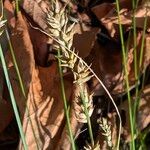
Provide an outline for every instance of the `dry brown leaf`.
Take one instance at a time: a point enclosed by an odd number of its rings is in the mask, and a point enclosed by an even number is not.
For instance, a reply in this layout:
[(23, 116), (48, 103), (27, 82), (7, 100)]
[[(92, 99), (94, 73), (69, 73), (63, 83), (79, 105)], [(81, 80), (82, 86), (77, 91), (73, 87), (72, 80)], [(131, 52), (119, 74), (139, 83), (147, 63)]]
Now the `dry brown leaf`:
[[(139, 131), (141, 131), (147, 127), (150, 123), (150, 105), (149, 101), (150, 95), (150, 86), (148, 85), (146, 86), (145, 86), (141, 93), (140, 104), (139, 102), (139, 107), (136, 117), (136, 123), (138, 124), (136, 124)], [(126, 140), (126, 141), (130, 141), (131, 135), (130, 129), (129, 112), (129, 108), (127, 99), (126, 101), (121, 104), (121, 106), (119, 106), (124, 112), (125, 110), (125, 116), (124, 120), (125, 124), (123, 130), (123, 135)], [(132, 105), (132, 107), (135, 101), (136, 101), (135, 96), (133, 98)]]
[[(118, 15), (116, 10), (115, 5), (111, 5), (108, 3), (104, 3), (93, 8), (92, 9), (92, 10), (95, 14), (99, 20), (107, 29), (108, 30), (111, 37), (119, 38), (119, 26)], [(139, 6), (138, 7), (136, 10), (134, 15), (136, 20), (136, 27), (139, 28), (143, 28), (144, 26), (144, 21), (146, 17), (148, 17), (147, 26), (147, 31), (150, 27), (150, 23), (149, 19), (150, 15), (149, 7), (144, 6), (143, 4)], [(132, 23), (132, 19), (133, 13), (130, 9), (125, 7), (126, 8), (122, 8), (119, 13), (120, 17), (120, 23), (126, 27), (126, 31), (130, 28), (131, 28)], [(110, 9), (110, 11), (107, 10)]]
[(114, 8), (114, 4), (108, 3), (102, 3), (102, 4), (94, 6), (95, 7), (91, 8), (92, 12), (96, 15), (99, 20), (100, 20), (104, 17), (105, 17), (108, 12), (112, 9)]
[(117, 116), (118, 115), (114, 112), (110, 113), (109, 112), (108, 117), (109, 121), (111, 125), (112, 138), (112, 142), (113, 146), (115, 146), (117, 142), (118, 133), (119, 129), (118, 131), (119, 127), (118, 129)]
[[(86, 62), (89, 64), (93, 63), (92, 64), (92, 68), (94, 71), (103, 82), (107, 88), (111, 91), (111, 93), (115, 95), (119, 94), (123, 94), (125, 91), (125, 86), (124, 79), (125, 81), (125, 76), (123, 72), (122, 61), (121, 47), (119, 48), (118, 46), (118, 48), (113, 45), (111, 45), (111, 42), (107, 43), (104, 45), (101, 44), (96, 41), (90, 53), (86, 58)], [(131, 35), (129, 44), (127, 41), (126, 40), (125, 46), (128, 43), (128, 50), (127, 63), (129, 82), (131, 89), (134, 87), (135, 83), (134, 63), (134, 52), (133, 46), (134, 48), (133, 40), (134, 42), (133, 36)], [(145, 39), (145, 45), (143, 51), (143, 59), (141, 67), (139, 67), (139, 61), (137, 61), (138, 70), (140, 71), (141, 76), (143, 72), (150, 63), (149, 46), (149, 34), (146, 34)], [(104, 91), (102, 87), (94, 77), (92, 80), (92, 84), (90, 88), (92, 90), (93, 90), (95, 95), (103, 95)], [(137, 45), (136, 49), (137, 53), (137, 60), (140, 60), (141, 44), (142, 39), (143, 31), (137, 31), (137, 37), (136, 41)], [(110, 61), (105, 61), (108, 60)]]
[[(92, 68), (94, 71), (103, 82), (108, 89), (112, 89), (116, 84), (118, 81), (120, 77), (121, 69), (121, 54), (119, 49), (116, 49), (112, 47), (112, 49), (108, 47), (104, 47), (104, 46), (100, 44), (96, 41), (94, 46), (93, 47), (93, 48), (88, 56), (87, 58), (86, 56), (86, 61), (88, 64), (92, 64)], [(104, 93), (104, 91), (102, 87), (94, 77), (92, 83), (92, 84), (90, 88), (94, 93), (96, 95), (103, 95)], [(107, 42), (106, 46), (108, 44)], [(110, 61), (105, 61), (108, 60)]]
[[(27, 99), (24, 98), (20, 90), (19, 85), (14, 67), (12, 62), (11, 57), (9, 52), (7, 52), (7, 56), (6, 58), (9, 70), (10, 77), (11, 81), (13, 87), (16, 100), (20, 112), (24, 130), (28, 146), (32, 149), (37, 149), (37, 142), (39, 148), (43, 147), (44, 149), (49, 148), (54, 149), (58, 144), (58, 140), (61, 135), (62, 131), (64, 127), (64, 117), (63, 102), (61, 97), (60, 84), (57, 69), (57, 63), (54, 62), (50, 67), (43, 68), (36, 65), (34, 60), (33, 47), (31, 42), (30, 37), (26, 23), (22, 17), (23, 16), (19, 13), (15, 28), (12, 32), (11, 38), (13, 45), (14, 50), (16, 57), (20, 70), (25, 87), (27, 95)], [(72, 90), (72, 80), (65, 79), (65, 85), (67, 101), (68, 99), (69, 101)], [(29, 116), (26, 109), (26, 105), (28, 106)], [(22, 144), (20, 143), (19, 149), (22, 149)], [(34, 128), (34, 133), (32, 132)]]
[(150, 100), (149, 102), (150, 96), (150, 85), (149, 85), (145, 87), (144, 87), (143, 91), (142, 91), (140, 103), (138, 111), (137, 120), (138, 127), (141, 131), (142, 130), (147, 127), (150, 123)]
[(96, 38), (96, 36), (100, 29), (98, 28), (88, 28), (83, 24), (81, 25), (77, 24), (74, 30), (75, 30), (76, 34), (74, 35), (73, 46), (79, 54), (80, 57), (84, 58), (88, 56), (91, 51), (92, 47), (93, 48)]
[(146, 34), (145, 39), (144, 53), (143, 60), (143, 65), (142, 63), (143, 70), (143, 72), (145, 68), (147, 68), (150, 63), (150, 34)]
[[(70, 121), (72, 132), (72, 133), (75, 138), (76, 139), (79, 134), (80, 130), (83, 125), (83, 123), (78, 122), (78, 121), (75, 115), (75, 111), (74, 108), (71, 108), (70, 117)], [(62, 134), (59, 141), (59, 144), (56, 149), (69, 150), (71, 149), (70, 137), (68, 135), (68, 130), (66, 125), (62, 132)]]
[(8, 23), (9, 21), (8, 26), (11, 27), (15, 27), (15, 20), (16, 22), (14, 15), (14, 10), (13, 6), (10, 2), (9, 0), (5, 0), (4, 3), (4, 9), (6, 13), (6, 16)]
[[(112, 46), (110, 42), (102, 46), (101, 44), (101, 49), (97, 46), (96, 46), (99, 50), (99, 54), (92, 54), (92, 56), (88, 59), (93, 59), (94, 66), (93, 68), (94, 70), (99, 76), (103, 81), (108, 89), (111, 89), (111, 92), (116, 95), (117, 94), (125, 92), (123, 80), (124, 82), (124, 75), (122, 71), (122, 69), (121, 62), (122, 64), (121, 55), (121, 46), (118, 50), (117, 54), (113, 51), (117, 50), (115, 49), (115, 45), (113, 45)], [(116, 10), (114, 4), (109, 4), (103, 3), (103, 4), (93, 7), (92, 10), (95, 13), (98, 18), (106, 28), (112, 37), (119, 38), (118, 18)], [(133, 38), (131, 34), (129, 45), (128, 48), (128, 55), (127, 62), (129, 81), (131, 88), (134, 86), (135, 82), (134, 66), (134, 62), (133, 57), (134, 57), (133, 50), (134, 45), (133, 44)], [(126, 26), (126, 32), (131, 26), (132, 20), (131, 16), (132, 12), (130, 10), (130, 2), (128, 1), (121, 1), (120, 3), (122, 8), (120, 11), (121, 24)], [(143, 60), (142, 65), (138, 70), (139, 70), (141, 74), (149, 64), (149, 59), (148, 46), (149, 36), (150, 35), (146, 34), (144, 52)], [(137, 27), (139, 28), (143, 28), (143, 24), (140, 24), (144, 22), (145, 21), (140, 21), (137, 19), (141, 18), (145, 19), (145, 18), (146, 9), (150, 9), (142, 5), (140, 6), (139, 6), (135, 13), (135, 15), (137, 23)], [(137, 53), (137, 60), (141, 59), (140, 58), (141, 43), (143, 32), (138, 30), (137, 31), (137, 40), (136, 38), (137, 45), (136, 49)], [(99, 91), (102, 91), (100, 87), (97, 86), (96, 93), (97, 93), (99, 87)], [(108, 49), (113, 49), (112, 50), (112, 52), (108, 51)], [(139, 61), (137, 61), (137, 66), (139, 66)], [(125, 41), (125, 45), (127, 45), (127, 41)], [(105, 53), (104, 54), (103, 49), (105, 49)], [(107, 10), (111, 7), (110, 11)], [(112, 88), (116, 88), (113, 91)], [(148, 12), (146, 15), (149, 16)], [(124, 9), (124, 6), (128, 6), (126, 7)], [(110, 45), (109, 47), (107, 46)], [(114, 59), (113, 57), (114, 54)], [(108, 60), (110, 61), (105, 61)]]
[(1, 99), (0, 102), (0, 133), (5, 129), (12, 120), (13, 118), (13, 110), (11, 105), (12, 104), (6, 101)]
[(34, 53), (35, 63), (39, 66), (46, 67), (49, 65), (47, 64), (52, 62), (49, 62), (48, 63), (48, 58), (50, 51), (50, 50), (52, 46), (52, 40), (51, 40), (45, 35), (41, 32), (35, 29), (31, 28), (31, 26), (28, 26), (30, 36), (33, 47)]
[(21, 4), (26, 13), (32, 18), (34, 22), (40, 26), (43, 30), (46, 30), (47, 28), (47, 23), (45, 22), (46, 18), (46, 13), (48, 13), (49, 8), (50, 10), (50, 6), (51, 6), (49, 1), (47, 0), (24, 0), (20, 2), (22, 3)]
[[(129, 80), (130, 88), (133, 89), (135, 84), (135, 80), (134, 63), (134, 57), (133, 40), (134, 40), (132, 36), (130, 39), (130, 41), (128, 49), (127, 67), (128, 69), (128, 76)], [(146, 34), (145, 37), (145, 42), (144, 40), (145, 45), (143, 51), (143, 55), (142, 62), (141, 66), (139, 66), (140, 61), (137, 61), (137, 65), (140, 77), (145, 70), (147, 68), (150, 63), (149, 45), (149, 39), (150, 41), (149, 37), (150, 35), (148, 34)], [(117, 94), (124, 93), (125, 91), (125, 86), (123, 82), (125, 79), (125, 77), (123, 73), (122, 73), (121, 77), (115, 87), (112, 92), (115, 96)], [(137, 39), (136, 41), (137, 45), (136, 49), (137, 53), (137, 60), (140, 60), (140, 56), (141, 48), (142, 37), (143, 31), (138, 31), (137, 34)]]

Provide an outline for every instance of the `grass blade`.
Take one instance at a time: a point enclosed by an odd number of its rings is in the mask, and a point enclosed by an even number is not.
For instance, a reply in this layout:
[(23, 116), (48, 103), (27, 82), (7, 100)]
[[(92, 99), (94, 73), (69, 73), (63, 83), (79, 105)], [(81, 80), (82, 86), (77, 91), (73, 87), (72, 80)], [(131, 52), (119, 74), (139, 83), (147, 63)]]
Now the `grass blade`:
[[(130, 90), (128, 75), (128, 71), (126, 61), (126, 57), (125, 46), (123, 34), (123, 30), (122, 28), (120, 16), (119, 12), (120, 12), (119, 0), (116, 0), (116, 4), (118, 16), (119, 29), (121, 42), (122, 50), (123, 60), (125, 75), (125, 80), (127, 93), (128, 101), (129, 113), (130, 123), (131, 135), (131, 139), (135, 139), (134, 138), (134, 133), (133, 118), (133, 112), (132, 108), (131, 99), (130, 91), (129, 88)], [(135, 150), (135, 144), (133, 140), (132, 140), (131, 145), (131, 149), (134, 150)]]
[(5, 60), (2, 49), (1, 44), (0, 47), (0, 57), (3, 68), (6, 81), (6, 82), (9, 92), (12, 104), (14, 111), (18, 126), (20, 134), (23, 144), (25, 150), (29, 150), (28, 149), (25, 138), (23, 131), (21, 122), (19, 114), (16, 103), (12, 87), (10, 81), (7, 68)]
[[(71, 128), (69, 115), (67, 102), (66, 97), (64, 84), (63, 75), (61, 63), (61, 61), (62, 60), (58, 59), (58, 64), (60, 79), (61, 87), (62, 97), (64, 105), (64, 110), (66, 118), (68, 131), (69, 133), (70, 141), (71, 139), (72, 150), (76, 150), (74, 139)], [(60, 57), (61, 55), (61, 51), (62, 50), (58, 49), (58, 55), (56, 56)]]
[[(14, 52), (12, 44), (10, 38), (9, 34), (7, 30), (8, 29), (5, 30), (9, 46), (9, 47), (11, 54), (13, 62), (17, 75), (21, 91), (23, 95), (25, 102), (27, 98), (27, 95), (25, 89), (24, 83), (22, 79), (21, 75), (17, 62)], [(37, 140), (33, 124), (31, 119), (30, 118), (29, 113), (29, 109), (27, 105), (25, 105), (26, 107), (26, 112), (29, 119), (30, 124), (32, 129), (33, 134), (36, 144), (38, 150), (39, 148), (38, 140)]]

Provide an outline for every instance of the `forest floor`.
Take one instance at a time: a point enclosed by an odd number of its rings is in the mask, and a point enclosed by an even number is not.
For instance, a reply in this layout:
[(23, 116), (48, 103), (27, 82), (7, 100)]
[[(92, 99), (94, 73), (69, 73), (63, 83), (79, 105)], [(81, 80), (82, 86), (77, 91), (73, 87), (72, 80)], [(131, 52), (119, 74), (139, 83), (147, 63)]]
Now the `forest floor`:
[[(8, 150), (23, 149), (27, 146), (29, 150), (44, 149), (57, 150), (61, 149), (66, 150), (73, 149), (100, 150), (118, 149), (125, 150), (150, 149), (150, 66), (150, 2), (145, 0), (134, 1), (126, 0), (67, 0), (24, 0), (20, 1), (4, 0), (1, 3), (1, 12), (5, 13), (2, 19), (7, 21), (0, 23), (2, 33), (0, 39), (0, 59), (2, 63), (0, 65), (0, 150)], [(17, 128), (20, 120), (21, 127)], [(18, 112), (19, 119), (16, 118)], [(23, 132), (22, 136), (19, 135)]]

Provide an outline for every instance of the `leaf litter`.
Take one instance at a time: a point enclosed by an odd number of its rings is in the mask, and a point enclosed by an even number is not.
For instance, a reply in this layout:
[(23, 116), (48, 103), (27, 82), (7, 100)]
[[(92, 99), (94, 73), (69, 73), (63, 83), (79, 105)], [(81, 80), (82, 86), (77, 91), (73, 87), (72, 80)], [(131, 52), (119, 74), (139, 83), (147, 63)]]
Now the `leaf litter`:
[[(5, 57), (7, 64), (10, 77), (23, 126), (23, 128), (29, 148), (32, 149), (40, 148), (45, 149), (71, 149), (70, 140), (68, 136), (63, 107), (60, 88), (60, 78), (58, 73), (57, 62), (54, 56), (57, 52), (53, 49), (54, 41), (50, 38), (34, 28), (33, 26), (45, 31), (49, 32), (46, 20), (46, 15), (52, 6), (48, 0), (32, 1), (34, 0), (23, 0), (20, 4), (21, 11), (16, 18), (14, 11), (14, 5), (10, 0), (5, 0), (4, 3), (10, 36), (14, 52), (17, 60), (27, 96), (28, 97), (24, 98), (19, 88), (19, 84), (10, 51), (6, 49)], [(69, 13), (78, 20), (74, 28), (76, 33), (73, 38), (73, 46), (80, 57), (81, 57), (89, 64), (96, 74), (103, 82), (113, 96), (119, 109), (126, 113), (122, 114), (123, 125), (122, 136), (126, 142), (130, 140), (130, 134), (128, 102), (126, 97), (125, 78), (122, 62), (122, 56), (120, 40), (118, 18), (115, 6), (115, 3), (109, 3), (105, 0), (96, 2), (87, 0), (73, 2), (71, 1), (60, 1), (61, 7), (69, 2), (69, 6), (75, 10)], [(82, 107), (77, 106), (75, 102), (79, 97), (79, 90), (73, 82), (73, 75), (69, 70), (64, 76), (65, 88), (67, 99), (70, 106), (70, 121), (73, 134), (76, 138), (76, 142), (80, 149), (84, 148), (91, 149), (91, 146), (85, 142), (89, 139), (85, 137), (88, 131), (82, 132), (87, 128), (85, 121), (79, 121), (84, 119), (81, 110)], [(93, 95), (93, 101), (90, 103), (94, 111), (91, 117), (93, 127), (97, 126), (99, 117), (107, 117), (111, 126), (112, 137), (117, 137), (118, 131), (118, 126), (117, 115), (104, 90), (95, 78), (91, 78), (85, 86), (88, 86), (88, 92)], [(133, 14), (130, 1), (120, 0), (121, 9), (119, 13), (123, 30), (126, 45), (128, 45), (127, 50), (127, 61), (130, 90), (132, 93), (132, 103), (137, 100), (134, 97), (134, 91), (136, 87), (136, 83), (134, 70), (134, 56), (133, 52), (134, 46), (133, 44), (134, 38), (128, 34), (132, 32), (132, 22)], [(149, 71), (150, 56), (149, 51), (149, 28), (150, 24), (149, 19), (150, 15), (148, 6), (149, 2), (140, 1), (135, 13), (137, 36), (136, 41), (137, 61), (139, 59), (143, 32), (143, 24), (146, 17), (148, 18), (144, 43), (143, 59), (142, 64), (139, 68), (140, 78)], [(10, 104), (9, 95), (7, 91), (2, 71), (0, 71), (0, 80), (1, 86), (0, 97), (2, 101), (0, 104), (0, 116), (4, 123), (0, 125), (0, 137), (0, 141), (9, 141), (5, 133), (5, 129), (10, 126), (14, 117)], [(149, 85), (149, 74), (146, 74), (147, 79), (144, 83), (144, 87), (140, 90), (140, 100), (138, 112), (136, 117), (138, 130), (142, 131), (148, 127), (150, 122)], [(101, 141), (101, 135), (97, 134), (100, 132), (99, 127), (94, 129), (95, 140), (99, 141), (102, 149), (106, 149), (106, 144)], [(20, 140), (18, 148), (23, 149), (21, 141)], [(106, 106), (104, 101), (106, 101), (110, 104)], [(101, 113), (94, 113), (96, 109)], [(115, 145), (115, 139), (111, 141)], [(84, 145), (80, 145), (80, 139), (83, 144)], [(99, 105), (99, 98), (102, 99)], [(95, 146), (99, 149), (99, 145)], [(80, 120), (77, 116), (81, 117)], [(139, 67), (139, 61), (137, 63)]]

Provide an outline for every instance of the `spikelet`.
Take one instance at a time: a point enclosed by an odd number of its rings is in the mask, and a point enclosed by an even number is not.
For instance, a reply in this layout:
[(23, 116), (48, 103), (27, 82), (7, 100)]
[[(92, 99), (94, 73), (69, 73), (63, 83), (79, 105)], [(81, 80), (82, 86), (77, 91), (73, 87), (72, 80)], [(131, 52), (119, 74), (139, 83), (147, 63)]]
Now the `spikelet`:
[(58, 1), (59, 0), (56, 0), (52, 2), (52, 6), (51, 9), (47, 15), (47, 23), (49, 27), (49, 31), (52, 36), (58, 40), (60, 44), (56, 43), (55, 42), (54, 46), (57, 50), (60, 47), (67, 58), (69, 56), (68, 52), (65, 47), (68, 47), (66, 48), (71, 49), (72, 43), (74, 32), (73, 30), (75, 23), (74, 23), (70, 25), (68, 22), (69, 22), (67, 12), (64, 6), (62, 9)]
[(75, 81), (73, 82), (78, 84), (81, 85), (84, 83), (85, 83), (90, 80), (90, 79), (94, 76), (89, 74), (91, 73), (85, 65), (84, 65), (82, 60), (81, 59), (78, 63), (76, 68), (74, 68), (74, 73), (73, 71)]
[(2, 15), (0, 17), (0, 36), (1, 36), (4, 30), (3, 29), (4, 25), (5, 27), (6, 20), (3, 20), (3, 2), (1, 0), (2, 9), (1, 7), (2, 11)]
[[(74, 84), (74, 88), (73, 99), (73, 106), (76, 118), (79, 122), (85, 123), (87, 122), (87, 118), (85, 114), (85, 108), (82, 101), (80, 93), (81, 93), (81, 89), (80, 89), (81, 87), (76, 84)], [(85, 97), (84, 101), (85, 100), (86, 107), (88, 111), (89, 116), (91, 116), (91, 115), (93, 111), (93, 106), (92, 95), (93, 97), (92, 93), (90, 96), (89, 93), (88, 88), (86, 84), (83, 84), (82, 86), (84, 89), (83, 88), (84, 92), (83, 94)]]
[(85, 146), (84, 147), (85, 150), (100, 150), (100, 145), (98, 141), (97, 144), (93, 145), (95, 146), (93, 147), (89, 144), (88, 144)]
[[(69, 20), (67, 19), (69, 18), (66, 10), (64, 6), (62, 9), (57, 0), (52, 1), (52, 6), (50, 11), (47, 15), (47, 22), (49, 26), (49, 31), (52, 36), (56, 39), (57, 39), (58, 43), (54, 43), (53, 47), (57, 50), (57, 49), (61, 49), (61, 56), (57, 57), (61, 62), (61, 66), (66, 67), (71, 69), (74, 76), (74, 82), (75, 86), (74, 91), (74, 108), (76, 111), (76, 116), (79, 122), (87, 122), (86, 116), (85, 113), (85, 106), (88, 111), (88, 114), (90, 117), (93, 111), (92, 95), (89, 94), (87, 87), (86, 82), (91, 79), (92, 75), (90, 75), (90, 71), (88, 69), (84, 64), (82, 59), (78, 60), (75, 53), (75, 49), (72, 46), (74, 31), (73, 29), (75, 25), (75, 23), (71, 24)], [(81, 88), (82, 90), (82, 94), (84, 98), (86, 106), (84, 105), (83, 107), (83, 104), (81, 96)], [(69, 49), (70, 51), (67, 50)]]
[(6, 20), (0, 20), (0, 36), (1, 36), (4, 30), (3, 29), (4, 26), (6, 22)]
[(99, 125), (101, 128), (103, 132), (102, 133), (102, 134), (105, 138), (105, 140), (109, 148), (112, 148), (113, 147), (112, 140), (111, 134), (112, 136), (111, 131), (111, 127), (108, 123), (107, 119), (103, 118), (100, 120), (98, 120)]

